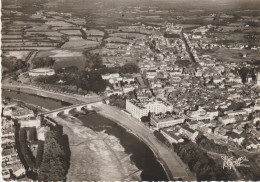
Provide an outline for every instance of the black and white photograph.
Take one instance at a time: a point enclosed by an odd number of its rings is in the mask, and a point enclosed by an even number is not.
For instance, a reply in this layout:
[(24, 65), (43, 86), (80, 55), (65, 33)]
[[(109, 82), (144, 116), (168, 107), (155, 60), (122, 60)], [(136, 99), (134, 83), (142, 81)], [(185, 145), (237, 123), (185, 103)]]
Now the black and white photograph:
[(1, 174), (0, 181), (84, 182), (201, 181), (260, 181), (260, 0), (0, 0), (1, 16), (1, 95)]

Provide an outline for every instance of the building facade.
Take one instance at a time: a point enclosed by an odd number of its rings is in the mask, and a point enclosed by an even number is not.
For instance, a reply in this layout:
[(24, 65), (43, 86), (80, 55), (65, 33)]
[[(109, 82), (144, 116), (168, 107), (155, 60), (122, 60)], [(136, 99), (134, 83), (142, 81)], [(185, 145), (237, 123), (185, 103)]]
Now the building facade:
[(155, 126), (155, 129), (159, 129), (162, 128), (176, 125), (182, 123), (184, 123), (185, 119), (183, 118), (176, 119), (174, 118), (161, 119), (157, 117), (151, 117), (151, 125)]
[(149, 112), (152, 114), (166, 113), (167, 111), (172, 112), (173, 110), (173, 106), (170, 104), (160, 99), (149, 100), (147, 101), (142, 102), (138, 100), (130, 99), (132, 100), (126, 100), (126, 110), (134, 117), (140, 120), (142, 116), (148, 116)]

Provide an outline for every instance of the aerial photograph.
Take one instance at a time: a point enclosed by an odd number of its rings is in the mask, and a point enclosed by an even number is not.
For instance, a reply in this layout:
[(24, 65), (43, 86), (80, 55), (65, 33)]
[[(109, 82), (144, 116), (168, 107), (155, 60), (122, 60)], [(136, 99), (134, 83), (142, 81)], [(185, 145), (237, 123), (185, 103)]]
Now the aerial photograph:
[(1, 153), (1, 173), (0, 181), (109, 181), (241, 181), (260, 181), (260, 0), (1, 0)]

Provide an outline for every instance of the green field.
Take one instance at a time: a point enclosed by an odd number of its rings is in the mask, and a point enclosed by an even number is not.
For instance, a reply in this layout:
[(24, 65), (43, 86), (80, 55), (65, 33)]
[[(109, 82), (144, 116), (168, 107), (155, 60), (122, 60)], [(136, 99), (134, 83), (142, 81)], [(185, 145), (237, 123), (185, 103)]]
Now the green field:
[[(210, 55), (213, 57), (214, 57), (221, 61), (226, 61), (231, 62), (236, 61), (240, 62), (239, 61), (243, 62), (244, 61), (250, 61), (253, 59), (258, 59), (259, 57), (259, 50), (255, 50), (235, 49), (222, 48), (218, 48), (213, 50), (199, 51), (203, 54), (204, 51), (206, 53), (204, 54)], [(246, 54), (246, 56), (245, 58), (240, 56), (240, 54)]]

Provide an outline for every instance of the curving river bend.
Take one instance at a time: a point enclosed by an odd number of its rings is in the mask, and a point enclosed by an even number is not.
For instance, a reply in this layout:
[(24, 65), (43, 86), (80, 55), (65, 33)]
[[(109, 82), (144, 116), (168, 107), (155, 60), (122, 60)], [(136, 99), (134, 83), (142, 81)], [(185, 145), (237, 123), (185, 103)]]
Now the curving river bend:
[[(112, 136), (117, 138), (127, 154), (131, 155), (130, 158), (137, 168), (142, 171), (141, 176), (141, 180), (145, 181), (152, 180), (168, 180), (166, 173), (163, 168), (147, 145), (134, 135), (126, 131), (123, 127), (112, 121), (96, 113), (90, 115), (78, 114), (72, 113), (76, 118), (80, 120), (84, 126), (96, 132), (104, 131), (106, 135)], [(71, 105), (68, 103), (60, 101), (35, 95), (31, 95), (26, 93), (14, 91), (6, 90), (2, 90), (2, 98), (10, 97), (12, 99), (20, 100), (27, 103), (40, 106), (47, 109), (51, 110)]]

